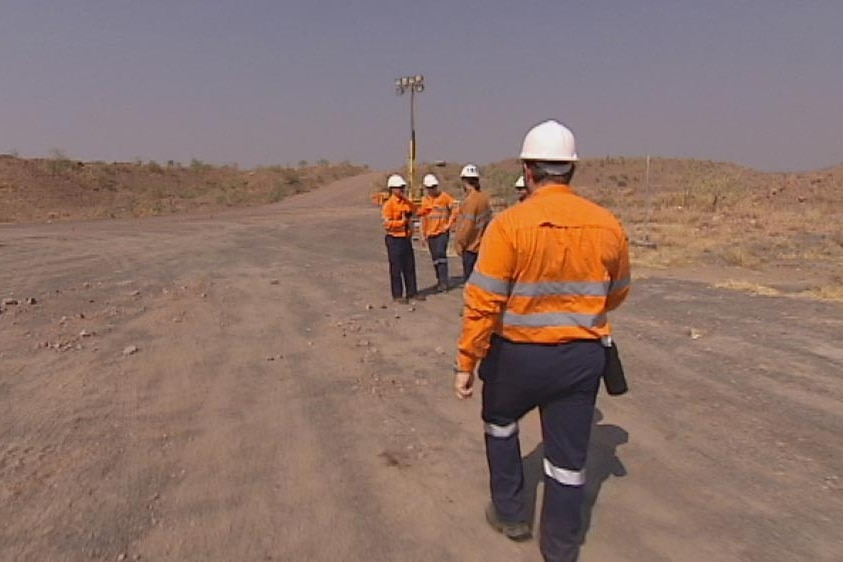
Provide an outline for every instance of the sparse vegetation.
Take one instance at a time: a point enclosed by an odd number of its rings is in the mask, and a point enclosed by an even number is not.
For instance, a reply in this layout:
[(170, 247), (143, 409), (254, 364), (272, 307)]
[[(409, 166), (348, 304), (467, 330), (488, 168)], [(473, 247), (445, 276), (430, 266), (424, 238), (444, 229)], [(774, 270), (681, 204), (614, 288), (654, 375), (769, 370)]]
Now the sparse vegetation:
[(28, 222), (33, 221), (161, 215), (225, 206), (255, 205), (279, 201), (285, 197), (313, 189), (323, 183), (361, 173), (366, 169), (346, 162), (337, 165), (299, 167), (273, 166), (240, 171), (237, 165), (214, 166), (194, 158), (186, 168), (173, 160), (168, 160), (165, 168), (154, 161), (125, 163), (77, 162), (70, 160), (63, 151), (55, 150), (48, 159), (18, 159), (11, 157), (0, 157), (0, 206), (3, 222)]
[[(646, 175), (646, 158), (607, 157), (581, 160), (573, 184), (579, 193), (611, 209), (623, 222), (632, 242), (632, 253), (637, 266), (658, 268), (697, 265), (725, 266), (758, 269), (769, 267), (831, 270), (843, 261), (843, 223), (835, 218), (843, 204), (843, 166), (827, 170), (797, 174), (764, 173), (728, 163), (688, 160), (651, 158), (649, 185), (644, 182)], [(480, 167), (484, 189), (510, 203), (515, 201), (514, 181), (521, 172), (517, 159)], [(462, 163), (453, 163), (441, 168), (428, 164), (420, 165), (419, 176), (429, 172), (437, 175), (444, 188), (453, 195), (460, 195), (459, 171)], [(833, 295), (835, 286), (843, 289), (843, 282), (829, 281), (822, 295)]]
[(66, 155), (62, 149), (55, 148), (50, 150), (50, 158), (48, 162), (48, 167), (52, 175), (57, 176), (62, 175), (73, 168), (73, 163)]

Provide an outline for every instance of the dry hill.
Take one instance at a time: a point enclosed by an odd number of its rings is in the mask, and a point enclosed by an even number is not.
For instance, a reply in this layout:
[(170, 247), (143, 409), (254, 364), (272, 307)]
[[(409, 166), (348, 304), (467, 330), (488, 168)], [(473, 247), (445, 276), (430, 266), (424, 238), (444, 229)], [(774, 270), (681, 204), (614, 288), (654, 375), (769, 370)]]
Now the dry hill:
[(216, 209), (224, 207), (262, 204), (276, 202), (289, 195), (308, 191), (325, 183), (364, 172), (366, 168), (347, 163), (333, 164), (323, 160), (313, 166), (303, 162), (298, 167), (272, 166), (243, 171), (234, 166), (213, 166), (194, 159), (188, 166), (172, 161), (163, 166), (155, 162), (113, 163), (76, 161), (60, 156), (48, 159), (23, 159), (7, 155), (0, 157), (0, 222), (27, 222), (148, 216)]

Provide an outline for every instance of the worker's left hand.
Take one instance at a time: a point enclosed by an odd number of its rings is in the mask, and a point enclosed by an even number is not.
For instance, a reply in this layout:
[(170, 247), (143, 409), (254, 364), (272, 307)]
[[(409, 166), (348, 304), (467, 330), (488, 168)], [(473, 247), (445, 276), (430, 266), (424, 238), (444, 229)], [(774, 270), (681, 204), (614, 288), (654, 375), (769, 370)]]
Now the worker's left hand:
[(463, 400), (471, 397), (473, 393), (474, 374), (471, 372), (460, 371), (455, 374), (454, 387), (458, 399)]

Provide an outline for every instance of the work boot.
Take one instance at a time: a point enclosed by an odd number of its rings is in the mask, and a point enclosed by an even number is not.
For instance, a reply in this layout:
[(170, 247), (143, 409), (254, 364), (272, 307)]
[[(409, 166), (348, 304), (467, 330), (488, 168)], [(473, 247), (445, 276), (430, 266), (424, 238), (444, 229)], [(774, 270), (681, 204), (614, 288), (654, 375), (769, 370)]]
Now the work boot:
[(406, 304), (410, 303), (408, 298), (400, 297), (396, 297), (398, 298), (393, 298), (393, 302), (397, 304)]
[(417, 295), (413, 295), (407, 300), (426, 301), (426, 296), (419, 294), (415, 294)]
[(443, 293), (448, 291), (448, 287), (447, 283), (444, 282), (440, 282), (437, 286), (436, 288), (438, 292)]
[(506, 522), (501, 520), (498, 516), (497, 511), (492, 502), (490, 502), (485, 510), (486, 519), (490, 526), (496, 531), (504, 535), (511, 540), (518, 542), (522, 542), (531, 538), (531, 531), (529, 525), (525, 522)]

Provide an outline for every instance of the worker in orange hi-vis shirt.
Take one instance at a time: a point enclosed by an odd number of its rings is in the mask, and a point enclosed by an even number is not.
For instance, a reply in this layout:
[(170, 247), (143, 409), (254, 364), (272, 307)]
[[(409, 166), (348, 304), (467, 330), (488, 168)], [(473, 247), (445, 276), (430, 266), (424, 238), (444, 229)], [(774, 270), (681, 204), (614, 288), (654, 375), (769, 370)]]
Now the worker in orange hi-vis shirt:
[(455, 243), (457, 253), (462, 257), (464, 280), (468, 279), (476, 262), (481, 240), (484, 232), (492, 217), (492, 209), (489, 195), (481, 190), (480, 177), (477, 166), (473, 164), (467, 164), (462, 168), (460, 176), (466, 196), (461, 204), (456, 222)]
[(449, 232), (455, 219), (455, 214), (456, 201), (452, 196), (439, 190), (439, 182), (435, 175), (427, 173), (422, 180), (427, 192), (423, 199), (421, 209), (416, 213), (421, 217), (423, 237), (426, 239), (433, 263), (437, 279), (437, 290), (443, 292), (448, 290), (448, 265), (447, 250), (449, 239)]
[(628, 240), (621, 225), (611, 212), (577, 195), (570, 185), (578, 158), (572, 131), (554, 120), (533, 127), (525, 137), (520, 158), (529, 197), (499, 214), (491, 223), (483, 236), (478, 262), (464, 289), (463, 329), (458, 345), (455, 390), (460, 400), (472, 396), (476, 366), (482, 382), (482, 414), (492, 499), (485, 516), (492, 527), (515, 541), (531, 536), (523, 493), (524, 481), (518, 430), (519, 419), (538, 406), (540, 413), (544, 447), (544, 496), (541, 520), (540, 548), (546, 560), (574, 561), (578, 555), (587, 450), (598, 386), (607, 364), (611, 328), (606, 314), (620, 305), (628, 294), (630, 279)]
[(410, 299), (425, 300), (424, 296), (418, 294), (416, 277), (414, 253), (412, 245), (412, 217), (415, 210), (414, 204), (405, 196), (406, 182), (399, 174), (393, 174), (388, 178), (387, 186), (390, 192), (390, 196), (382, 207), (382, 214), (383, 222), (386, 233), (385, 240), (389, 262), (391, 289), (393, 300), (398, 303), (408, 303)]

